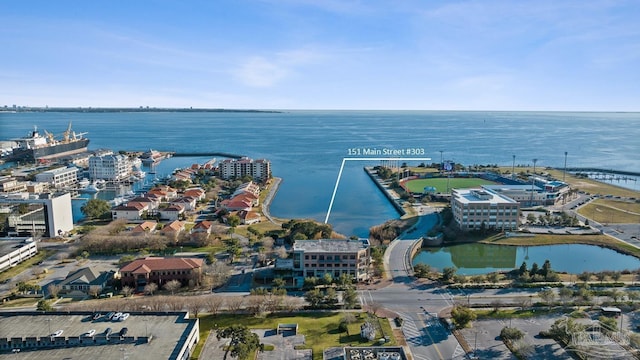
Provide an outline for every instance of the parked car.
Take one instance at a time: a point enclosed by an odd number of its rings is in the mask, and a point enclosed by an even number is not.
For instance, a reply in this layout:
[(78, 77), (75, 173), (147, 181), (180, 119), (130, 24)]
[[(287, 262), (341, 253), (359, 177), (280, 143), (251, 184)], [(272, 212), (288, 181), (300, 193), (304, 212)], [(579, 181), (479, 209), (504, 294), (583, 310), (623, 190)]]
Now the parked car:
[(96, 320), (100, 318), (101, 316), (101, 314), (99, 313), (94, 313), (92, 317), (93, 320)]
[(109, 327), (105, 329), (104, 334), (107, 338), (110, 334), (111, 336), (112, 331), (113, 330)]
[(115, 314), (115, 312), (110, 312), (105, 315), (108, 320), (111, 320)]
[(88, 331), (85, 333), (81, 335), (84, 337), (91, 337), (95, 335), (96, 331), (95, 329), (92, 329)]
[(58, 337), (62, 335), (63, 331), (64, 330), (57, 330), (57, 331), (51, 334), (50, 336), (53, 337)]
[(121, 337), (122, 337), (126, 335), (128, 331), (128, 328), (126, 327), (124, 327), (120, 330), (119, 335)]
[(118, 320), (120, 321), (124, 321), (128, 319), (127, 318), (131, 315), (128, 313), (123, 313), (119, 318)]

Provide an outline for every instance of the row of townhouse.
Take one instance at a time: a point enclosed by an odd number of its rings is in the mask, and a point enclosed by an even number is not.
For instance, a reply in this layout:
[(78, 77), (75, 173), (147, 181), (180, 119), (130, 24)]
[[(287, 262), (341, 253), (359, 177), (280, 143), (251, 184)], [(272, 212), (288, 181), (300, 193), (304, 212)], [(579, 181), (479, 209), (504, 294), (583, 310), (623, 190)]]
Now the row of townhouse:
[(200, 188), (194, 188), (188, 189), (180, 194), (174, 189), (167, 186), (160, 186), (151, 190), (142, 196), (132, 199), (125, 204), (112, 208), (111, 213), (113, 219), (124, 219), (132, 221), (142, 220), (144, 215), (159, 215), (160, 219), (170, 220), (171, 221), (179, 219), (184, 212), (193, 211), (197, 208), (197, 203), (205, 198), (205, 191)]

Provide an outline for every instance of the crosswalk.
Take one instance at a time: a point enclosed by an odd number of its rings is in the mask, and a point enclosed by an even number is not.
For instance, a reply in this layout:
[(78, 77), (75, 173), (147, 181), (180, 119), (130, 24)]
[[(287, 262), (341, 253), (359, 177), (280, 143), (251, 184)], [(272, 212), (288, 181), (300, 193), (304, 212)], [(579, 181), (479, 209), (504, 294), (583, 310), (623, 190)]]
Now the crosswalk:
[(403, 321), (402, 330), (405, 338), (408, 344), (416, 346), (424, 345), (423, 334), (422, 330), (420, 330), (416, 324), (415, 320), (411, 318), (408, 314), (402, 313), (399, 314)]

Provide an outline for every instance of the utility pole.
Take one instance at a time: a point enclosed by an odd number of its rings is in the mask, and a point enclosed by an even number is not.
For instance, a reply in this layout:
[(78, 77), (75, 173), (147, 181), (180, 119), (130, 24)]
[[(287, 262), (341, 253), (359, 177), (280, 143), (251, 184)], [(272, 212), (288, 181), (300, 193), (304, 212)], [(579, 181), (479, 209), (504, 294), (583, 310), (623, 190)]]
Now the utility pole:
[(512, 155), (512, 179), (515, 179), (515, 161), (516, 155), (514, 155), (516, 154)]
[(443, 170), (444, 169), (443, 158), (443, 150), (438, 151), (441, 153), (441, 157), (440, 170)]

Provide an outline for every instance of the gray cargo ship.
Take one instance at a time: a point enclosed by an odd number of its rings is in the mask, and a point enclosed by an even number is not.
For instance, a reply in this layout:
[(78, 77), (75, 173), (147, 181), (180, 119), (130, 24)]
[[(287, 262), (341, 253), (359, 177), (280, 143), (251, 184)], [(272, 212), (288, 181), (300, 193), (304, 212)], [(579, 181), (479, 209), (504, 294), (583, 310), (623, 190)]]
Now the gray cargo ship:
[(87, 150), (89, 139), (82, 137), (87, 133), (76, 133), (71, 130), (71, 122), (63, 135), (61, 140), (55, 139), (53, 134), (44, 131), (45, 135), (40, 134), (35, 126), (33, 131), (27, 136), (22, 138), (13, 139), (17, 144), (17, 146), (8, 157), (10, 160), (19, 161), (36, 161), (52, 159), (88, 151)]

